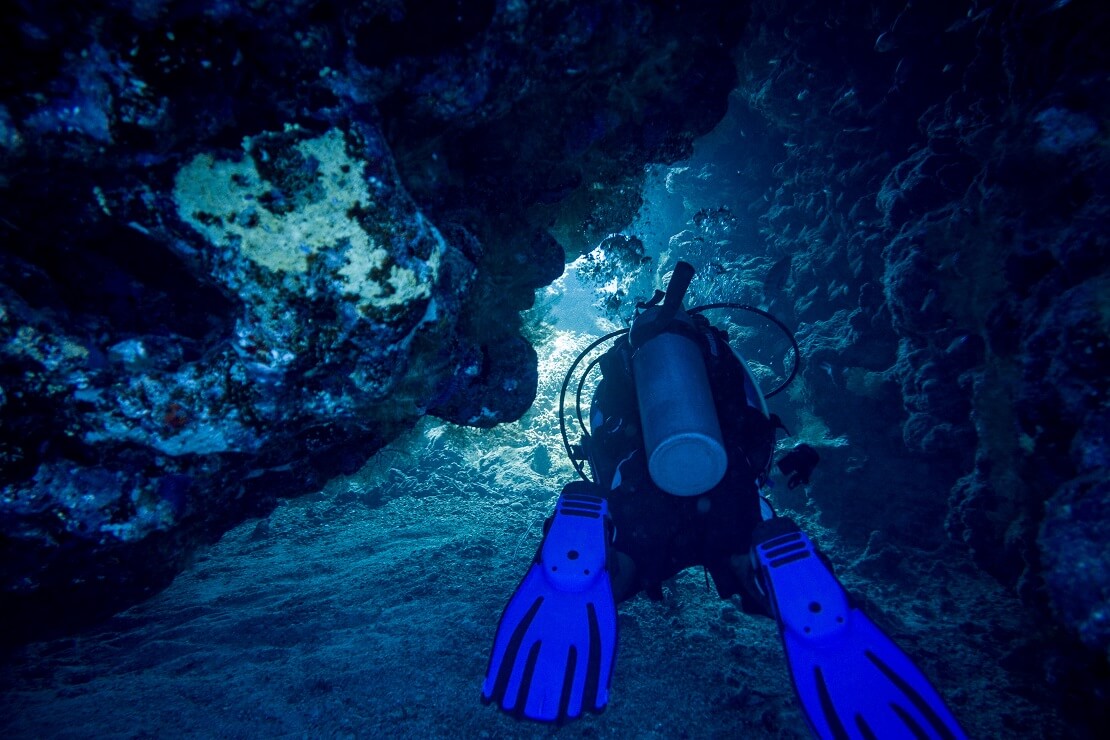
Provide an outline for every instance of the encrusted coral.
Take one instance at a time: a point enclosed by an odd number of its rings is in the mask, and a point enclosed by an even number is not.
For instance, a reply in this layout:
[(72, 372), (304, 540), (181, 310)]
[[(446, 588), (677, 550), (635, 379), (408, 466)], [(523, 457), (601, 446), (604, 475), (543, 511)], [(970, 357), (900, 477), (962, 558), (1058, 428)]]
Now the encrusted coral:
[[(238, 159), (217, 159), (207, 152), (197, 155), (176, 174), (174, 196), (180, 218), (205, 236), (217, 248), (237, 249), (254, 263), (274, 273), (302, 274), (308, 271), (311, 258), (325, 251), (340, 252), (347, 262), (336, 271), (343, 282), (343, 294), (352, 297), (362, 313), (430, 297), (443, 247), (442, 240), (431, 239), (434, 245), (422, 276), (394, 262), (387, 247), (360, 222), (382, 208), (380, 194), (370, 192), (386, 188), (379, 178), (366, 179), (366, 162), (351, 157), (342, 131), (331, 129), (322, 135), (297, 141), (283, 154), (294, 157), (303, 177), (298, 191), (287, 192), (290, 182), (275, 183), (265, 178), (257, 166), (276, 156), (267, 137), (244, 141), (245, 156)], [(417, 222), (426, 237), (433, 237), (422, 218)], [(293, 127), (284, 133), (304, 134)]]

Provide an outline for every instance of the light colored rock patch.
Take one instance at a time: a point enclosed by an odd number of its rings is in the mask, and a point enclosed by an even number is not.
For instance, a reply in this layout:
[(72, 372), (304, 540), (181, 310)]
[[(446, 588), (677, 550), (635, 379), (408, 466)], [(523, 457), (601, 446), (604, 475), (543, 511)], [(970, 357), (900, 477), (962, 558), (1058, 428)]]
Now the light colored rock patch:
[[(348, 156), (342, 131), (333, 129), (318, 137), (304, 140), (294, 145), (304, 158), (318, 162), (313, 192), (287, 192), (262, 177), (256, 164), (271, 155), (267, 148), (248, 138), (242, 143), (246, 155), (239, 161), (217, 159), (206, 153), (198, 155), (180, 170), (175, 179), (174, 197), (179, 217), (218, 248), (236, 248), (248, 259), (267, 270), (294, 275), (307, 272), (309, 256), (324, 249), (339, 249), (345, 252), (347, 263), (336, 271), (343, 293), (356, 296), (359, 309), (386, 308), (429, 297), (443, 247), (441, 240), (433, 251), (426, 280), (421, 280), (412, 270), (392, 263), (389, 252), (364, 230), (352, 212), (373, 209), (375, 204), (364, 175), (367, 163)], [(295, 207), (284, 213), (276, 213), (263, 206), (263, 196), (275, 192)], [(433, 234), (421, 233), (422, 238), (435, 238)]]

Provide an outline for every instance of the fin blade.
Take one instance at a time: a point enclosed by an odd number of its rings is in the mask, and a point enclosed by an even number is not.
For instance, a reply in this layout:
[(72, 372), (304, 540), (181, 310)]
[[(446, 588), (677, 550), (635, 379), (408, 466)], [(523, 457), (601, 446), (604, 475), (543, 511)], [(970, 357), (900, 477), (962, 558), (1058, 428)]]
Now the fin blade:
[(585, 710), (600, 712), (606, 707), (617, 643), (616, 606), (606, 565), (607, 531), (607, 508), (604, 499), (568, 492), (560, 498), (553, 521), (538, 554), (505, 609), (498, 626), (482, 692), (484, 703), (497, 703), (501, 709), (517, 717), (550, 722), (562, 722), (579, 717)]
[(942, 698), (916, 664), (869, 617), (849, 602), (846, 592), (807, 536), (788, 520), (763, 522), (764, 535), (753, 551), (773, 604), (796, 693), (816, 735), (822, 738), (933, 738), (952, 740), (967, 737)]

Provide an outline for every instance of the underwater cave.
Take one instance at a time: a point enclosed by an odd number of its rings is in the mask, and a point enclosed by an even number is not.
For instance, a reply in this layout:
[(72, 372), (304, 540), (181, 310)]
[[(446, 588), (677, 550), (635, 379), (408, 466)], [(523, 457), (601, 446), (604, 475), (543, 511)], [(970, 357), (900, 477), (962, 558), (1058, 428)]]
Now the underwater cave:
[(1110, 493), (1107, 472), (1110, 264), (1107, 254), (1109, 12), (1096, 2), (669, 2), (156, 0), (60, 6), (20, 0), (1, 11), (8, 76), (0, 85), (0, 647), (0, 725), (6, 737), (259, 736), (547, 737), (553, 720), (568, 737), (1096, 737), (1110, 717)]

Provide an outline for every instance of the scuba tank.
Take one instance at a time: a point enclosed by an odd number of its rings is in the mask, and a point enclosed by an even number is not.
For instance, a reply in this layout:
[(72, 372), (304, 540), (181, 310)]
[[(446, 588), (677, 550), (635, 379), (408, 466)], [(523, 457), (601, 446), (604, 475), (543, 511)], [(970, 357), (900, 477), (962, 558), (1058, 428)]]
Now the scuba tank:
[(676, 266), (661, 305), (649, 305), (634, 321), (629, 331), (629, 340), (633, 350), (632, 369), (650, 475), (655, 484), (668, 493), (679, 496), (696, 496), (710, 490), (722, 480), (727, 469), (728, 461), (702, 352), (692, 318), (682, 309), (682, 302), (695, 270), (689, 263), (679, 262)]
[[(765, 400), (785, 391), (799, 373), (801, 352), (791, 330), (772, 314), (753, 306), (734, 302), (712, 303), (685, 310), (681, 303), (695, 270), (688, 264), (679, 262), (675, 269), (666, 294), (658, 290), (629, 328), (616, 330), (596, 339), (578, 354), (567, 370), (559, 392), (558, 419), (564, 450), (582, 481), (596, 483), (597, 470), (591, 449), (597, 447), (583, 417), (582, 397), (592, 371), (624, 343), (613, 378), (635, 396), (629, 403), (635, 403), (642, 416), (640, 437), (649, 455), (659, 454), (648, 472), (655, 483), (673, 495), (695, 496), (715, 486), (713, 471), (727, 466), (727, 455), (717, 451), (723, 448), (715, 401), (709, 390), (708, 369), (703, 351), (704, 333), (692, 318), (713, 309), (735, 309), (757, 314), (777, 327), (791, 344), (794, 359), (788, 377), (770, 391), (763, 392), (741, 356), (729, 348), (742, 367), (742, 378), (731, 378), (730, 387), (742, 382), (747, 409), (753, 409), (770, 427), (766, 446), (740, 444), (757, 480), (762, 485), (770, 471), (775, 429), (782, 424), (769, 414)], [(568, 394), (574, 399), (575, 416), (582, 435), (580, 444), (571, 444), (565, 411)], [(614, 347), (586, 364), (581, 374), (578, 369), (593, 350), (615, 339)], [(696, 456), (688, 449), (674, 456), (674, 445), (683, 442), (695, 446)], [(608, 477), (619, 468), (619, 458), (604, 465)], [(656, 406), (651, 402), (656, 398), (677, 404), (669, 408)], [(595, 467), (594, 478), (586, 473), (585, 462)], [(567, 393), (574, 378), (578, 380), (576, 391)], [(698, 472), (701, 482), (692, 486), (694, 471)], [(673, 371), (672, 381), (665, 380), (667, 370)], [(680, 475), (676, 481), (673, 472), (679, 464)], [(639, 367), (633, 372), (637, 353)], [(683, 428), (691, 434), (683, 438)], [(599, 418), (592, 426), (605, 422)], [(741, 422), (730, 417), (729, 423)]]

